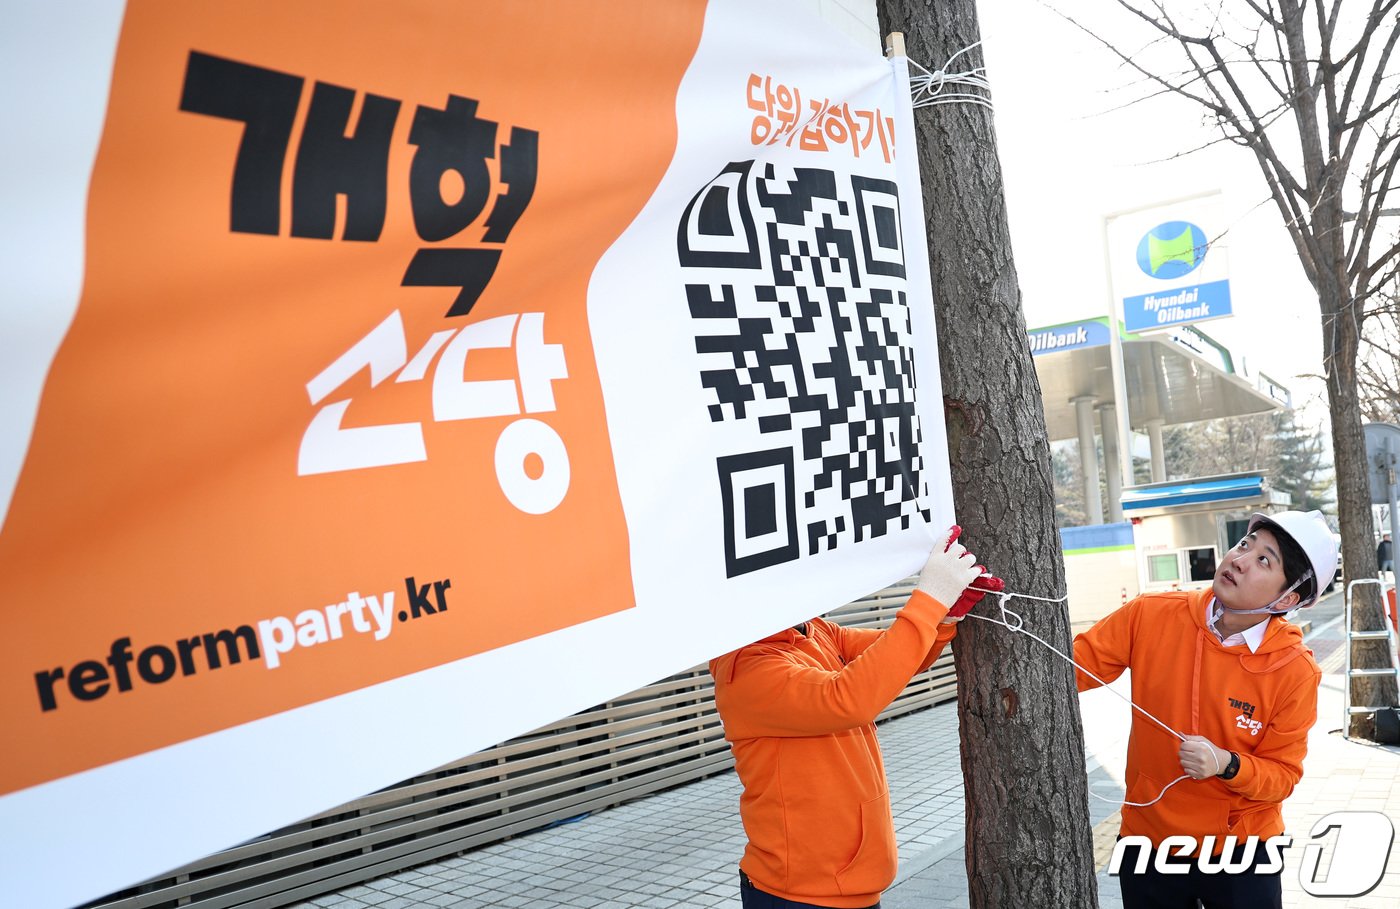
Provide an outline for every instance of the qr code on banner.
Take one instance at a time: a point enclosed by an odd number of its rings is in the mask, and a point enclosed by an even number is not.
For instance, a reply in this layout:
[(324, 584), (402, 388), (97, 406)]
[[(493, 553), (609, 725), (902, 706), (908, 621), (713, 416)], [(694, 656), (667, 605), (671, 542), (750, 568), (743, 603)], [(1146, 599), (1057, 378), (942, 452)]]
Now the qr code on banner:
[(700, 364), (699, 380), (709, 394), (708, 414), (730, 451), (716, 462), (723, 509), (727, 575), (732, 577), (909, 527), (915, 516), (930, 520), (920, 449), (921, 431), (915, 408), (916, 387), (897, 186), (889, 181), (810, 168), (787, 169), (751, 161), (732, 163), (693, 196), (678, 227), (678, 250)]

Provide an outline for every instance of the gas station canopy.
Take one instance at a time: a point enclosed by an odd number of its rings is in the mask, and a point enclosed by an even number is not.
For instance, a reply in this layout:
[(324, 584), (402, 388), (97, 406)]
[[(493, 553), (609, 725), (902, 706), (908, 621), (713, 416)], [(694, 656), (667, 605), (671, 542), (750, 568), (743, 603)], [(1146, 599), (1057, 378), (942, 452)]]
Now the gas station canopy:
[[(1229, 350), (1192, 326), (1182, 326), (1145, 335), (1121, 332), (1130, 424), (1135, 428), (1184, 424), (1219, 418), (1242, 416), (1292, 407), (1289, 390), (1261, 374), (1251, 378), (1236, 369)], [(1039, 377), (1049, 440), (1074, 439), (1077, 433), (1075, 400), (1093, 399), (1097, 405), (1116, 405), (1111, 368), (1107, 317), (1101, 317), (1027, 331)]]

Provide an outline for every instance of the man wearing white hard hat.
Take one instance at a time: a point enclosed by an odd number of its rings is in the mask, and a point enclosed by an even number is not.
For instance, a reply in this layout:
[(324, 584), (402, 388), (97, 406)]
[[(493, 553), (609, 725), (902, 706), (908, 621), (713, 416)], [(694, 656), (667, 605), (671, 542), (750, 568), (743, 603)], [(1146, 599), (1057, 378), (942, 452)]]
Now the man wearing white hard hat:
[[(1127, 854), (1119, 876), (1125, 908), (1195, 909), (1198, 898), (1206, 907), (1281, 907), (1280, 875), (1270, 865), (1265, 841), (1284, 832), (1281, 805), (1301, 777), (1308, 733), (1315, 722), (1319, 669), (1298, 628), (1284, 617), (1290, 610), (1314, 604), (1338, 565), (1335, 539), (1319, 512), (1287, 511), (1272, 515), (1253, 514), (1244, 538), (1220, 560), (1211, 589), (1142, 594), (1074, 639), (1075, 661), (1107, 682), (1131, 668), (1134, 711), (1127, 755), (1127, 788), (1119, 836), (1145, 837), (1155, 848), (1170, 836), (1189, 836), (1207, 856), (1241, 866), (1243, 872), (1204, 873), (1195, 855), (1175, 873), (1162, 873), (1151, 860), (1137, 873), (1136, 854)], [(1078, 671), (1081, 692), (1100, 683)], [(1186, 738), (1184, 742), (1143, 714), (1143, 710)]]

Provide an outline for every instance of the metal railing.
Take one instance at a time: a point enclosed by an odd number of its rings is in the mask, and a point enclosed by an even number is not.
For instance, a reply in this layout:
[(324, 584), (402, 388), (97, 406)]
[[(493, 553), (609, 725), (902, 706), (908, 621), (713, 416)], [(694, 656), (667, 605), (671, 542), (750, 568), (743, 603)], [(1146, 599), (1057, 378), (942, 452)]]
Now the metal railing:
[[(175, 907), (269, 909), (306, 899), (632, 800), (641, 796), (728, 770), (733, 761), (714, 707), (713, 681), (703, 664), (458, 761), (175, 870), (169, 874), (88, 904), (93, 909), (171, 909)], [(931, 669), (917, 676), (881, 716), (882, 720), (954, 698), (956, 689), (951, 654), (946, 652)], [(846, 626), (886, 627), (913, 589), (908, 580), (828, 613), (830, 619)]]

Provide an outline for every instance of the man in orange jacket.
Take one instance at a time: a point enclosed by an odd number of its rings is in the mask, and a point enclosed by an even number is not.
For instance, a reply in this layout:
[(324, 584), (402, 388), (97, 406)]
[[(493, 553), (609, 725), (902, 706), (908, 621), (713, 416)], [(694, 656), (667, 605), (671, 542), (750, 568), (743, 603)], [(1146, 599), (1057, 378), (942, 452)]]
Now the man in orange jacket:
[(743, 788), (739, 810), (749, 841), (740, 863), (741, 893), (744, 909), (877, 907), (882, 892), (894, 879), (897, 856), (889, 794), (873, 721), (917, 673), (929, 667), (956, 633), (956, 623), (981, 595), (968, 587), (976, 580), (981, 589), (1000, 589), (1000, 580), (991, 577), (959, 543), (955, 526), (944, 544), (935, 547), (919, 577), (915, 591), (887, 630), (845, 628), (817, 618), (710, 661), (719, 712)]
[[(1208, 907), (1281, 907), (1280, 871), (1258, 867), (1268, 861), (1262, 842), (1284, 831), (1280, 805), (1301, 777), (1308, 733), (1315, 721), (1319, 670), (1297, 627), (1282, 616), (1291, 609), (1312, 604), (1336, 570), (1336, 543), (1320, 512), (1253, 515), (1244, 538), (1219, 562), (1211, 589), (1141, 595), (1075, 638), (1075, 660), (1107, 682), (1131, 668), (1133, 702), (1186, 737), (1182, 742), (1140, 712), (1134, 710), (1127, 757), (1127, 789), (1119, 836), (1146, 837), (1156, 848), (1167, 836), (1190, 835), (1209, 854), (1221, 853), (1229, 836), (1237, 839), (1228, 859), (1248, 866), (1243, 873), (1204, 873), (1195, 861), (1180, 873), (1161, 874), (1152, 858), (1139, 873), (1137, 856), (1128, 850), (1119, 877), (1125, 908), (1195, 909), (1198, 898)], [(1079, 691), (1100, 684), (1078, 671)]]

